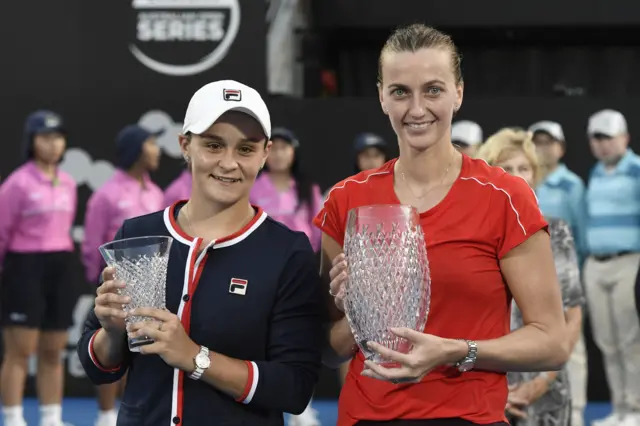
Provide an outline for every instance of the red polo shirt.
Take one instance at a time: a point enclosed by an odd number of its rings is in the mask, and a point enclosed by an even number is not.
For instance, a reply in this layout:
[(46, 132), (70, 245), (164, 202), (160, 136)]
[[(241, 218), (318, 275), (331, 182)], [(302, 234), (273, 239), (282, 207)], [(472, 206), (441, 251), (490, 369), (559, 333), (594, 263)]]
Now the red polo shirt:
[[(465, 338), (479, 341), (501, 337), (510, 331), (510, 294), (501, 274), (499, 260), (512, 249), (546, 226), (533, 191), (523, 179), (511, 176), (498, 167), (491, 167), (483, 161), (463, 156), (461, 173), (443, 200), (433, 208), (419, 216), (424, 231), (431, 274), (431, 305), (425, 332), (446, 338)], [(348, 376), (340, 396), (338, 426), (351, 426), (362, 420), (461, 418), (480, 424), (505, 421), (504, 412), (508, 392), (505, 373), (474, 370), (462, 374), (451, 368), (438, 370), (427, 375), (420, 384), (398, 385), (361, 376), (364, 358), (359, 351), (351, 363)], [(322, 210), (313, 222), (338, 243), (343, 244), (347, 214), (350, 209), (366, 205), (400, 203), (394, 191), (394, 159), (375, 170), (363, 172), (336, 184), (330, 192)]]

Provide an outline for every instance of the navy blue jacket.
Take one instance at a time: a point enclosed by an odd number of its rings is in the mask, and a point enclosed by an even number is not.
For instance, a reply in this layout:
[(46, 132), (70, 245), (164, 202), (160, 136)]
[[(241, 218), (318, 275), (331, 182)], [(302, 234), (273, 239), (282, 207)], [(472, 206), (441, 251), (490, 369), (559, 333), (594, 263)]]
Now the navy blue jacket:
[(180, 205), (174, 205), (163, 211), (126, 220), (115, 239), (157, 235), (167, 235), (174, 238), (170, 254), (167, 276), (166, 304), (168, 309), (179, 316), (185, 329), (194, 342), (220, 354), (246, 361), (250, 372), (245, 394), (237, 401), (201, 380), (197, 381), (187, 378), (190, 373), (171, 368), (158, 356), (127, 352), (123, 365), (113, 370), (107, 370), (99, 365), (92, 351), (93, 337), (101, 327), (92, 309), (78, 344), (79, 358), (89, 378), (97, 385), (116, 382), (128, 371), (127, 383), (119, 411), (118, 426), (163, 425), (248, 425), (283, 425), (283, 412), (301, 413), (310, 400), (319, 375), (323, 342), (324, 297), (313, 251), (305, 234), (293, 231), (270, 218), (260, 208), (253, 220), (241, 231), (227, 238), (217, 240), (198, 256), (197, 250), (202, 239), (191, 239), (177, 225), (176, 218)]

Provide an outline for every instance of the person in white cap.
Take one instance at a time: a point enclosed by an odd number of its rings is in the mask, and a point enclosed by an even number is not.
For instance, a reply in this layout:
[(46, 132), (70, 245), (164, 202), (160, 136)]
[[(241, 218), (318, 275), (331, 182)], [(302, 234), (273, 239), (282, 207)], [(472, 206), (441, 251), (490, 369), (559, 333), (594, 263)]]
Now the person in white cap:
[[(293, 231), (270, 218), (259, 208), (249, 204), (249, 193), (259, 171), (264, 165), (271, 147), (271, 125), (269, 112), (258, 91), (237, 82), (226, 80), (208, 84), (195, 93), (189, 104), (179, 142), (185, 160), (192, 173), (192, 191), (188, 201), (179, 201), (162, 211), (125, 220), (115, 239), (151, 236), (173, 237), (166, 277), (166, 309), (139, 308), (125, 313), (121, 307), (130, 301), (116, 291), (127, 284), (114, 280), (113, 268), (104, 269), (95, 303), (78, 344), (78, 355), (87, 375), (95, 385), (114, 382), (129, 372), (118, 416), (118, 424), (153, 425), (245, 424), (253, 426), (283, 424), (285, 412), (300, 414), (306, 408), (318, 379), (323, 344), (324, 297), (314, 253), (305, 234)], [(151, 343), (139, 346), (139, 354), (128, 351), (127, 338), (146, 336)], [(124, 319), (133, 316), (153, 319), (125, 325)]]
[(594, 422), (593, 426), (640, 425), (640, 323), (635, 309), (634, 286), (640, 260), (640, 158), (628, 148), (629, 138), (625, 117), (618, 111), (607, 109), (596, 113), (590, 117), (587, 131), (592, 152), (598, 161), (591, 172), (587, 192), (587, 245), (589, 253), (584, 269), (584, 277), (588, 304), (595, 343), (603, 353), (604, 364), (612, 399), (613, 413), (609, 416)]
[[(562, 127), (559, 123), (551, 121), (539, 121), (530, 126), (528, 130), (532, 133), (542, 171), (542, 179), (537, 186), (536, 191), (540, 207), (546, 217), (561, 219), (569, 225), (575, 240), (578, 254), (583, 257), (585, 252), (586, 224), (585, 187), (581, 178), (567, 167), (561, 160), (566, 150), (565, 136)], [(582, 331), (567, 365), (571, 390), (572, 406), (571, 426), (582, 426), (584, 422), (584, 411), (587, 400), (587, 354)]]
[(536, 189), (540, 207), (546, 216), (561, 218), (570, 225), (572, 233), (575, 239), (579, 254), (583, 256), (586, 249), (586, 229), (585, 186), (581, 178), (560, 161), (566, 152), (566, 142), (562, 127), (559, 123), (551, 121), (540, 121), (530, 126), (529, 130), (533, 135), (533, 139), (541, 166), (543, 175), (543, 179)]
[(452, 142), (459, 151), (471, 157), (474, 157), (479, 147), (483, 141), (483, 134), (481, 126), (475, 122), (466, 120), (458, 121), (452, 124), (451, 133), (452, 131)]

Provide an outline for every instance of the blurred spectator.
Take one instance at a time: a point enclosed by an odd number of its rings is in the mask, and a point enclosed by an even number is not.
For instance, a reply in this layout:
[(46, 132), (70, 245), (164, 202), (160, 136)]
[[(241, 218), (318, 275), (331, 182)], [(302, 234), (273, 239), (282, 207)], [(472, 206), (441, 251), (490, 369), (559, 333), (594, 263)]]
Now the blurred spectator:
[(4, 349), (0, 382), (5, 426), (26, 426), (22, 406), (29, 357), (37, 353), (38, 360), (37, 377), (37, 390), (40, 407), (40, 426), (62, 426), (62, 400), (64, 385), (64, 370), (62, 355), (68, 340), (67, 330), (73, 323), (73, 309), (77, 299), (73, 277), (74, 249), (71, 232), (77, 206), (77, 192), (76, 183), (71, 176), (58, 169), (66, 148), (66, 129), (60, 116), (50, 111), (41, 110), (29, 115), (26, 121), (23, 140), (24, 164), (9, 175), (0, 188), (0, 264), (2, 264), (1, 303)]
[[(296, 136), (291, 130), (283, 128), (274, 128), (271, 133), (272, 147), (263, 171), (256, 181), (250, 195), (250, 199), (252, 204), (262, 207), (267, 214), (294, 230), (305, 232), (311, 243), (314, 251), (318, 251), (320, 247), (321, 232), (312, 224), (313, 217), (322, 207), (323, 201), (319, 186), (311, 182), (303, 173), (298, 150), (300, 143)], [(312, 407), (311, 402), (302, 414), (290, 416), (289, 426), (320, 426), (317, 413)]]
[(605, 369), (612, 398), (613, 411), (611, 415), (594, 422), (593, 426), (640, 425), (640, 336), (640, 326), (634, 303), (634, 286), (640, 258), (640, 158), (628, 148), (629, 137), (625, 118), (620, 112), (608, 109), (596, 113), (589, 118), (588, 135), (591, 149), (598, 162), (591, 171), (587, 192), (587, 208), (588, 212), (587, 241), (589, 256), (585, 263), (584, 276), (594, 341), (603, 353)]
[(533, 140), (536, 145), (538, 156), (542, 170), (542, 180), (536, 190), (541, 208), (544, 214), (565, 220), (570, 226), (575, 239), (580, 255), (584, 255), (586, 248), (586, 224), (585, 186), (581, 178), (560, 161), (566, 152), (566, 144), (563, 130), (560, 124), (552, 121), (539, 121), (528, 128), (533, 134)]
[(178, 201), (190, 199), (192, 184), (192, 177), (191, 172), (186, 168), (164, 191), (164, 206), (169, 206)]
[(304, 173), (299, 156), (298, 149), (300, 145), (299, 141), (292, 131), (284, 128), (273, 128), (271, 136), (273, 145), (263, 171), (257, 179), (250, 195), (251, 203), (260, 207), (274, 219), (283, 223), (291, 229), (306, 233), (315, 252), (320, 248), (321, 233), (312, 223), (313, 216), (322, 208), (323, 201), (319, 186), (311, 181)]
[[(585, 187), (581, 178), (569, 169), (561, 160), (566, 150), (565, 136), (561, 124), (550, 121), (540, 121), (530, 126), (529, 130), (532, 134), (541, 168), (542, 179), (536, 189), (540, 207), (545, 216), (559, 218), (566, 222), (570, 227), (580, 259), (584, 259), (586, 243), (586, 218)], [(587, 396), (587, 356), (583, 333), (581, 332), (568, 363), (569, 381), (571, 386), (572, 408), (572, 426), (582, 426)]]
[[(389, 160), (388, 146), (385, 140), (377, 134), (365, 132), (358, 134), (354, 140), (353, 147), (353, 173), (357, 174), (363, 171), (379, 168)], [(324, 200), (328, 197), (331, 187), (324, 194)]]
[[(510, 388), (507, 411), (516, 421), (517, 426), (568, 426), (571, 420), (571, 398), (569, 390), (570, 382), (568, 367), (559, 371), (545, 372), (509, 372), (508, 377)], [(551, 244), (565, 311), (565, 316), (569, 330), (569, 339), (573, 346), (580, 338), (582, 327), (582, 305), (584, 301), (584, 293), (580, 282), (579, 265), (574, 243), (569, 226), (562, 219), (555, 217), (547, 217), (551, 239)], [(533, 189), (541, 179), (541, 169), (536, 153), (536, 149), (529, 132), (504, 129), (487, 139), (477, 155), (491, 165), (499, 166), (508, 173), (523, 178)], [(517, 304), (512, 301), (511, 328), (515, 331), (523, 326), (523, 316)]]
[[(116, 142), (116, 151), (118, 170), (115, 175), (90, 197), (85, 215), (85, 232), (82, 247), (82, 258), (87, 281), (98, 284), (100, 272), (105, 266), (99, 251), (99, 246), (113, 240), (117, 231), (126, 219), (151, 213), (160, 210), (164, 207), (162, 190), (150, 180), (149, 172), (156, 171), (159, 165), (160, 151), (155, 139), (160, 133), (152, 133), (137, 125), (132, 125), (124, 128), (118, 135)], [(117, 418), (116, 399), (121, 383), (97, 386), (97, 395), (99, 411), (95, 426), (115, 426)]]
[(355, 160), (355, 166), (354, 173), (358, 173), (362, 171), (379, 168), (388, 160), (388, 147), (383, 138), (376, 134), (370, 133), (360, 133), (355, 139), (353, 148)]
[(452, 126), (452, 142), (459, 151), (471, 157), (474, 157), (483, 140), (483, 133), (480, 125), (472, 121), (465, 120), (456, 122)]

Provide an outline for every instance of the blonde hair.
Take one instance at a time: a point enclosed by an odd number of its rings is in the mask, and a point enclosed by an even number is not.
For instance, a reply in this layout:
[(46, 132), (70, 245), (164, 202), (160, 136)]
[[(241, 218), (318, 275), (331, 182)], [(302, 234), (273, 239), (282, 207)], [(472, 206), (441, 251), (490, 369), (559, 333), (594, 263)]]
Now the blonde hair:
[(457, 48), (450, 36), (434, 28), (421, 24), (413, 24), (398, 28), (391, 34), (385, 43), (380, 53), (378, 63), (378, 84), (382, 84), (382, 67), (383, 55), (387, 52), (399, 53), (400, 52), (415, 52), (421, 49), (432, 48), (439, 48), (449, 50), (451, 57), (452, 69), (456, 84), (462, 84), (461, 56), (458, 52)]
[(521, 153), (526, 157), (531, 165), (533, 172), (534, 185), (538, 183), (541, 178), (541, 169), (536, 152), (536, 148), (532, 138), (532, 133), (524, 130), (511, 128), (504, 128), (490, 136), (480, 148), (476, 156), (477, 158), (485, 160), (488, 164), (493, 166), (513, 156), (514, 154)]

